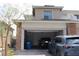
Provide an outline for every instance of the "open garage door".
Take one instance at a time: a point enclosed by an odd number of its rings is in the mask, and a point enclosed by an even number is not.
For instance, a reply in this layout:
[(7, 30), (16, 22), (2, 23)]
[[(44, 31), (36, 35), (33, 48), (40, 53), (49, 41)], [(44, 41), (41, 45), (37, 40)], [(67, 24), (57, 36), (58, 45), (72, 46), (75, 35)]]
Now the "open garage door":
[[(29, 31), (25, 30), (24, 33), (24, 49), (28, 49), (30, 46), (30, 49), (40, 49), (41, 45), (42, 44), (45, 46), (41, 48), (41, 49), (46, 48), (47, 50), (47, 45), (49, 44), (44, 44), (46, 45), (43, 44), (45, 40), (49, 41), (54, 39), (57, 35), (63, 35), (63, 30), (59, 30), (47, 31), (42, 30), (40, 31)], [(29, 47), (26, 45), (29, 44)], [(29, 40), (30, 43), (28, 43)]]

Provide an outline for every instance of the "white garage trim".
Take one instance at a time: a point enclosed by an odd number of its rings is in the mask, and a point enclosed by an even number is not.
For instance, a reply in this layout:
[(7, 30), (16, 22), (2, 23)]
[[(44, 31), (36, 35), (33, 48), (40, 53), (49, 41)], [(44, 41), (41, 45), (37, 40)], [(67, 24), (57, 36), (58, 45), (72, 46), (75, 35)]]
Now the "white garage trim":
[(53, 22), (49, 23), (50, 22), (44, 23), (39, 23), (41, 22), (35, 23), (37, 22), (30, 22), (32, 23), (28, 22), (30, 23), (25, 22), (27, 23), (22, 23), (22, 29), (21, 42), (21, 50), (24, 50), (24, 30), (33, 31), (31, 32), (36, 31), (40, 31), (38, 32), (43, 31), (50, 31), (50, 32), (54, 30), (63, 30), (63, 33), (65, 36), (66, 32), (66, 24), (64, 23), (51, 23)]
[(58, 23), (50, 22), (24, 22), (26, 23), (22, 23), (22, 28), (23, 28), (27, 30), (61, 30), (65, 28), (66, 28), (66, 24), (61, 22), (62, 23), (58, 22), (60, 23), (56, 22)]
[(24, 29), (22, 27), (22, 31), (21, 29), (22, 32), (21, 37), (21, 50), (24, 50)]

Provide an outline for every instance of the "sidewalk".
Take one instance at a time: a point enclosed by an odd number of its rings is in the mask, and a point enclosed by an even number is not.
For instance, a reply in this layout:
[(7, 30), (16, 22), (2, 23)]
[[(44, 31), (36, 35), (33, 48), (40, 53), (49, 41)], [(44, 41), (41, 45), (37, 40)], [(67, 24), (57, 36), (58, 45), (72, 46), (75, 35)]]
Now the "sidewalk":
[(48, 50), (26, 50), (22, 51), (17, 51), (15, 52), (15, 56), (19, 56), (21, 55), (24, 56), (22, 55), (29, 56), (51, 56), (48, 52)]

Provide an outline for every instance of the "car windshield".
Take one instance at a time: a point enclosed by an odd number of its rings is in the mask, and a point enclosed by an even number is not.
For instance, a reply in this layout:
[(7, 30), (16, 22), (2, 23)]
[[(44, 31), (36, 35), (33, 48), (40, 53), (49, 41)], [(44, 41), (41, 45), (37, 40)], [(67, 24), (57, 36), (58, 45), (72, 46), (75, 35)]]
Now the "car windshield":
[(68, 44), (79, 44), (79, 39), (74, 38), (76, 39), (69, 38), (71, 39), (67, 39), (66, 42)]
[(64, 43), (62, 38), (56, 38), (55, 41), (57, 43)]

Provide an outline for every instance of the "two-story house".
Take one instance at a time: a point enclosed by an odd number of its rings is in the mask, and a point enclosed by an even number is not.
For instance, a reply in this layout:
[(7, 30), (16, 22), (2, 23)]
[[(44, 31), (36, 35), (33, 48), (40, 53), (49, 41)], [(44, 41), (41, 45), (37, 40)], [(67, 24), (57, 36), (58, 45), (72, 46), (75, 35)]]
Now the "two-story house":
[(33, 15), (26, 17), (28, 16), (25, 16), (25, 20), (21, 19), (17, 20), (15, 20), (15, 22), (17, 26), (16, 42), (16, 50), (23, 50), (27, 48), (25, 48), (26, 44), (26, 41), (29, 40), (33, 43), (32, 44), (33, 48), (37, 48), (35, 47), (39, 48), (39, 40), (44, 39), (42, 38), (47, 38), (53, 40), (54, 37), (58, 35), (74, 35), (79, 34), (79, 25), (78, 27), (79, 23), (78, 24), (79, 20), (79, 11), (69, 10), (63, 10), (63, 7), (61, 6), (56, 6), (47, 5), (43, 6), (33, 6), (33, 10), (32, 11)]

